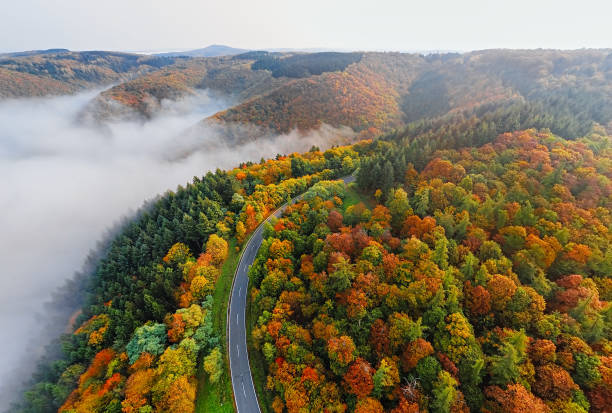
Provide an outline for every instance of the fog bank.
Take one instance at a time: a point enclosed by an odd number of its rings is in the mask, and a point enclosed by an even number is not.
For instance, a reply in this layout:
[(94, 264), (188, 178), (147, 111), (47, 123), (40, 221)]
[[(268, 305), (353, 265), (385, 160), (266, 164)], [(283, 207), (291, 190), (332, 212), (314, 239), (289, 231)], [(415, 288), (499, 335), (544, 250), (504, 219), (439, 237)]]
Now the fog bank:
[[(56, 290), (79, 269), (104, 232), (122, 217), (139, 208), (145, 200), (216, 168), (230, 168), (243, 161), (308, 149), (312, 144), (326, 147), (334, 130), (326, 127), (308, 136), (293, 134), (273, 137), (233, 147), (224, 144), (222, 136), (212, 129), (200, 131), (197, 138), (182, 142), (177, 136), (203, 118), (227, 107), (227, 102), (213, 98), (206, 93), (190, 97), (178, 103), (164, 102), (162, 114), (147, 122), (116, 122), (97, 128), (77, 124), (74, 120), (80, 111), (98, 92), (90, 92), (74, 96), (16, 100), (0, 102), (0, 175), (2, 179), (0, 206), (2, 233), (0, 240), (0, 258), (3, 264), (0, 276), (0, 411), (4, 410), (15, 395), (16, 385), (29, 378), (42, 347), (51, 339), (41, 332), (50, 318), (44, 305)], [(63, 319), (54, 326), (53, 331), (62, 332), (67, 320)], [(171, 162), (168, 154), (188, 154)]]

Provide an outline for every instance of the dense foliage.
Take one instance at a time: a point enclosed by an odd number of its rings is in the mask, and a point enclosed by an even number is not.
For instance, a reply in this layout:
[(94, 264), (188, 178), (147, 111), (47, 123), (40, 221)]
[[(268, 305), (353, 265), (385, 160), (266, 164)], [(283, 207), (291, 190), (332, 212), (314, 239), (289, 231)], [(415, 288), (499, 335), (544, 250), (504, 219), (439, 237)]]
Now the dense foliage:
[(0, 98), (67, 94), (83, 89), (125, 80), (128, 77), (140, 75), (174, 63), (177, 59), (113, 52), (92, 51), (82, 52), (73, 52), (62, 50), (50, 50), (45, 52), (33, 54), (12, 54), (0, 56)]
[(328, 72), (341, 71), (345, 70), (348, 65), (358, 62), (362, 58), (362, 53), (319, 52), (321, 53), (297, 54), (286, 57), (278, 57), (269, 54), (259, 55), (257, 59), (251, 66), (253, 70), (268, 70), (272, 72), (272, 76), (277, 77), (303, 78)]
[(362, 162), (357, 182), (370, 204), (349, 202), (343, 184), (323, 181), (311, 188), (303, 199), (287, 209), (282, 218), (267, 226), (264, 242), (250, 273), (255, 324), (252, 335), (255, 348), (266, 361), (266, 391), (271, 393), (270, 406), (276, 412), (328, 411), (383, 412), (457, 412), (461, 411), (516, 412), (606, 412), (612, 403), (612, 303), (612, 246), (612, 146), (608, 137), (596, 133), (572, 143), (549, 134), (531, 130), (503, 134), (484, 146), (439, 150), (419, 169), (406, 161), (406, 143), (377, 141), (369, 145), (377, 154)]
[[(550, 116), (567, 120), (565, 138), (582, 136), (588, 121), (595, 121), (611, 129), (612, 125), (612, 91), (610, 87), (612, 76), (612, 56), (607, 50), (563, 51), (511, 51), (489, 50), (462, 54), (455, 53), (425, 56), (401, 53), (362, 53), (359, 59), (338, 72), (319, 70), (320, 76), (306, 76), (315, 73), (309, 67), (326, 61), (321, 54), (297, 55), (289, 57), (253, 54), (248, 57), (258, 58), (251, 68), (292, 71), (299, 79), (282, 85), (240, 105), (218, 114), (217, 118), (227, 122), (251, 123), (283, 132), (296, 128), (306, 130), (318, 127), (322, 123), (338, 126), (348, 126), (365, 136), (373, 136), (411, 122), (434, 120), (448, 122), (448, 118), (461, 113), (480, 115), (497, 105), (525, 104), (529, 112), (537, 111), (542, 118), (527, 127), (540, 127), (537, 123), (549, 123)], [(351, 54), (346, 54), (345, 60), (350, 61)], [(339, 65), (333, 65), (332, 69), (338, 70)]]
[[(358, 155), (352, 148), (334, 148), (324, 153), (316, 150), (300, 155), (247, 164), (228, 172), (216, 171), (166, 194), (147, 208), (117, 236), (98, 265), (89, 288), (89, 302), (78, 319), (75, 333), (62, 337), (63, 357), (41, 366), (22, 402), (12, 410), (18, 412), (93, 412), (132, 412), (159, 411), (192, 412), (195, 407), (197, 380), (208, 380), (213, 384), (227, 374), (224, 333), (213, 328), (213, 294), (223, 265), (230, 251), (228, 241), (235, 237), (241, 242), (266, 217), (283, 203), (319, 181), (342, 175), (354, 170)], [(202, 365), (205, 374), (197, 374), (197, 365)]]
[[(245, 102), (215, 116), (218, 121), (253, 124), (274, 131), (307, 130), (325, 123), (353, 128), (361, 136), (387, 135), (351, 146), (288, 156), (205, 175), (147, 205), (109, 245), (90, 282), (87, 303), (70, 334), (62, 338), (62, 356), (41, 365), (16, 412), (107, 412), (194, 411), (202, 383), (219, 383), (228, 378), (224, 332), (213, 320), (225, 316), (215, 294), (225, 270), (251, 232), (278, 206), (307, 190), (303, 199), (287, 209), (284, 216), (266, 227), (264, 242), (251, 273), (252, 343), (265, 364), (267, 394), (273, 411), (436, 412), (482, 411), (491, 412), (606, 412), (612, 404), (612, 280), (612, 183), (612, 147), (605, 131), (612, 129), (612, 59), (607, 51), (494, 51), (422, 56), (393, 53), (288, 55), (250, 53), (232, 58), (182, 59), (166, 67), (168, 60), (98, 52), (7, 57), (0, 61), (0, 88), (22, 82), (30, 87), (29, 94), (69, 93), (92, 82), (159, 69), (105, 91), (91, 106), (105, 114), (120, 103), (148, 117), (163, 99), (178, 99), (202, 87), (231, 93)], [(355, 189), (332, 180), (358, 168)], [(88, 65), (98, 67), (84, 77), (77, 75)]]

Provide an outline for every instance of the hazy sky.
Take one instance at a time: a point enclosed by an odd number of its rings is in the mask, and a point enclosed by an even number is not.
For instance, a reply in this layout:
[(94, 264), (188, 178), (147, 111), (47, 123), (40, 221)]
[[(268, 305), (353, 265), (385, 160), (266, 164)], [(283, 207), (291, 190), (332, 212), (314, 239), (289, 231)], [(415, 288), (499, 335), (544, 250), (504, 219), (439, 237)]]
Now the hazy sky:
[(95, 49), (118, 50), (151, 50), (195, 48), (213, 44), (223, 44), (246, 48), (315, 47), (370, 50), (469, 50), (498, 47), (511, 48), (559, 48), (612, 47), (612, 27), (609, 23), (612, 7), (610, 1), (492, 0), (308, 0), (113, 0), (95, 1), (73, 0), (20, 0), (4, 2), (0, 19), (0, 51), (11, 51), (61, 47), (77, 50)]

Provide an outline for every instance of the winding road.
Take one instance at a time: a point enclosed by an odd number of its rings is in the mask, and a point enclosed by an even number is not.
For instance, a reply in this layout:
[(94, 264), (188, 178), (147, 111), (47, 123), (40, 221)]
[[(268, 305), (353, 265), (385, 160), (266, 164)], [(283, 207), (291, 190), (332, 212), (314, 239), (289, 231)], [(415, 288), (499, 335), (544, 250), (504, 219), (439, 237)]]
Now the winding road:
[[(227, 331), (231, 377), (236, 409), (237, 413), (261, 413), (252, 377), (248, 355), (246, 337), (246, 309), (248, 289), (248, 269), (252, 265), (263, 240), (263, 224), (273, 216), (280, 217), (287, 205), (300, 199), (302, 194), (281, 207), (259, 225), (245, 246), (234, 276), (227, 318)], [(354, 176), (348, 176), (340, 179), (346, 184), (355, 181)]]

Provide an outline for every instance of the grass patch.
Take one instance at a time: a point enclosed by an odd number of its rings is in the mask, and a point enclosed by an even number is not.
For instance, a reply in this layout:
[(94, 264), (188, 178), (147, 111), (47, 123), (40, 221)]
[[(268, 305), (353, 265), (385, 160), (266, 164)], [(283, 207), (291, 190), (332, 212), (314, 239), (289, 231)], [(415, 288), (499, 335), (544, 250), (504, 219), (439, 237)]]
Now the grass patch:
[(342, 207), (344, 213), (348, 207), (358, 204), (359, 202), (363, 202), (368, 209), (372, 209), (376, 204), (375, 200), (360, 191), (354, 183), (352, 183), (347, 185), (346, 194), (343, 203)]
[(221, 353), (225, 355), (223, 373), (219, 381), (214, 384), (210, 383), (203, 367), (203, 359), (205, 355), (201, 355), (198, 365), (198, 390), (195, 409), (196, 413), (213, 412), (235, 412), (229, 366), (229, 361), (227, 357), (226, 325), (227, 319), (227, 307), (232, 287), (233, 278), (239, 261), (241, 251), (236, 251), (237, 241), (231, 238), (228, 247), (228, 255), (215, 286), (215, 290), (213, 295), (214, 303), (212, 310), (213, 316), (213, 327), (215, 332), (220, 339)]

